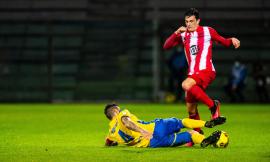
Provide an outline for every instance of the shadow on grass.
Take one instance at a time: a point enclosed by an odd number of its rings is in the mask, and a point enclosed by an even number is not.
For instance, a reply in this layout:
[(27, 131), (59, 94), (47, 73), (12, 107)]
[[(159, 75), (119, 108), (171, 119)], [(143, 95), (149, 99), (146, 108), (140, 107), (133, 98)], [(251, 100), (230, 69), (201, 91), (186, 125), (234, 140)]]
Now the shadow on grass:
[(185, 151), (192, 150), (201, 150), (212, 149), (210, 150), (214, 149), (219, 149), (217, 148), (211, 147), (203, 148), (199, 147), (201, 146), (187, 147), (183, 146), (177, 147), (168, 147), (152, 148), (142, 148), (130, 147), (124, 146), (110, 147), (106, 147), (106, 146), (103, 148), (110, 149), (111, 149), (119, 151), (126, 153), (132, 153), (137, 154), (149, 152), (158, 152), (162, 151), (171, 152), (169, 151), (173, 152), (177, 149), (184, 151), (185, 149)]

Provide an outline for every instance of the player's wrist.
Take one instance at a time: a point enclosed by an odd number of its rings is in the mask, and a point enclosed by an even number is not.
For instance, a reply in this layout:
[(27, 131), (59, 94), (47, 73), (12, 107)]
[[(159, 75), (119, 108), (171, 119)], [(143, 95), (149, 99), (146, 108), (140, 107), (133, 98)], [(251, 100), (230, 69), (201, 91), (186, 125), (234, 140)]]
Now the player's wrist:
[(106, 138), (105, 143), (106, 146), (117, 146), (119, 144), (115, 141), (111, 140), (108, 138)]

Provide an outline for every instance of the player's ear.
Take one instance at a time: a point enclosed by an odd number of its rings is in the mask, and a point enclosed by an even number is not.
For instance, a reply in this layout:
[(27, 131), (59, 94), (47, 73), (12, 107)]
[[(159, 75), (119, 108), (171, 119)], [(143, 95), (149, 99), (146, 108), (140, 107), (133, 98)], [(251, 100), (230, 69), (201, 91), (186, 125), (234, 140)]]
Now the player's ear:
[(197, 25), (199, 25), (200, 21), (200, 19), (197, 19)]

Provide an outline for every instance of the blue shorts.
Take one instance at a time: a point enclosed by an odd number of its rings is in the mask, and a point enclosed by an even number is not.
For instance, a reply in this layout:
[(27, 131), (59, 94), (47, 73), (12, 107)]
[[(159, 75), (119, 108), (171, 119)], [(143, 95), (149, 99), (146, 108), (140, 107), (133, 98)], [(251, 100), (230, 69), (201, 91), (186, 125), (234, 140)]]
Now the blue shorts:
[(185, 128), (183, 124), (182, 125), (182, 121), (176, 118), (168, 118), (166, 119), (156, 119), (155, 122), (155, 127), (153, 135), (153, 137), (150, 141), (150, 143), (149, 147), (156, 148), (154, 147), (159, 147), (178, 146), (192, 141), (190, 133), (186, 132), (179, 133), (181, 129), (181, 128)]

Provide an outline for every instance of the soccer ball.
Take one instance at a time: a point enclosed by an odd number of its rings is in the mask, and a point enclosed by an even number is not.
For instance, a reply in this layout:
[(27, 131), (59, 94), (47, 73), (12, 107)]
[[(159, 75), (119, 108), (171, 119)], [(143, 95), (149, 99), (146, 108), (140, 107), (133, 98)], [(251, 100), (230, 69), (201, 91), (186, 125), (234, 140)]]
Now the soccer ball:
[(213, 144), (214, 147), (221, 148), (226, 148), (228, 146), (229, 142), (229, 136), (227, 132), (221, 131), (221, 134), (218, 140), (215, 144)]

